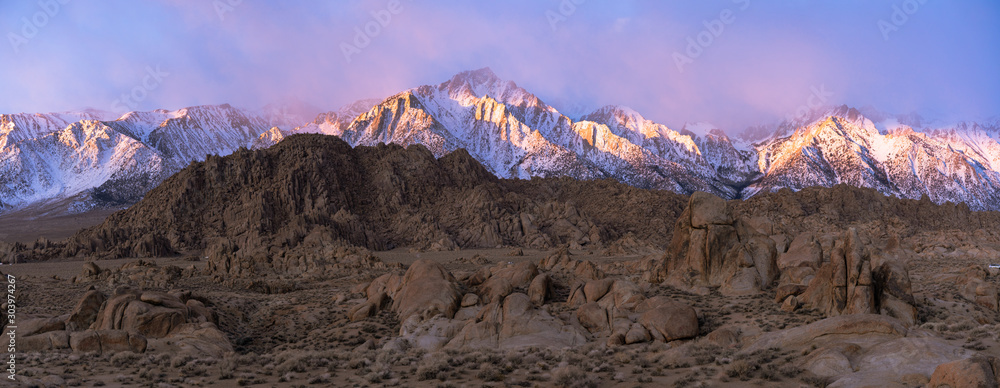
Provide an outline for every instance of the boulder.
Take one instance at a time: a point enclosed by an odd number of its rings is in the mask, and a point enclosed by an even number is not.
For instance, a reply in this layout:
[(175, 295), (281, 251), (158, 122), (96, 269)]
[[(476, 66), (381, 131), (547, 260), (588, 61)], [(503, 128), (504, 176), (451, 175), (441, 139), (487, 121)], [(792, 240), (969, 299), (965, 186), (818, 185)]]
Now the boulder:
[(692, 338), (697, 336), (699, 327), (697, 315), (693, 308), (685, 304), (677, 302), (668, 302), (644, 313), (640, 316), (638, 322), (650, 332), (653, 338), (665, 341), (671, 341), (681, 339)]
[(1000, 293), (996, 285), (986, 281), (987, 273), (981, 266), (971, 266), (962, 272), (959, 278), (958, 283), (960, 293), (963, 297), (976, 304), (985, 308), (996, 312), (1000, 312)]
[(906, 384), (907, 386), (922, 385), (927, 382), (937, 367), (941, 364), (970, 357), (974, 352), (949, 343), (945, 340), (932, 337), (907, 337), (884, 341), (872, 341), (859, 344), (866, 349), (853, 357), (852, 367), (855, 372), (840, 376), (829, 387), (886, 386), (892, 386), (901, 382), (913, 381), (918, 384)]
[(583, 291), (587, 302), (596, 302), (606, 295), (614, 282), (614, 279), (600, 279), (588, 281), (584, 286)]
[(185, 305), (179, 304), (184, 308), (174, 308), (154, 305), (141, 301), (131, 301), (123, 312), (120, 329), (132, 330), (136, 331), (148, 337), (157, 338), (162, 338), (167, 336), (176, 327), (187, 322), (187, 310)]
[(479, 305), (480, 299), (477, 294), (472, 293), (468, 293), (463, 296), (461, 303), (461, 307), (469, 307)]
[(645, 300), (644, 294), (640, 287), (632, 281), (624, 279), (617, 279), (612, 284), (608, 291), (598, 302), (604, 308), (610, 310), (614, 308), (621, 310), (633, 310), (641, 303)]
[(138, 295), (132, 292), (118, 293), (106, 301), (90, 328), (106, 330), (115, 329), (122, 329), (121, 320), (125, 310), (131, 302), (138, 299)]
[(775, 288), (776, 295), (774, 299), (776, 303), (780, 303), (786, 299), (787, 297), (801, 294), (807, 287), (795, 284), (784, 284)]
[(586, 342), (585, 333), (555, 317), (551, 316), (547, 311), (535, 307), (525, 293), (513, 293), (500, 302), (494, 302), (484, 306), (474, 321), (466, 323), (455, 337), (447, 343), (446, 348), (481, 347), (506, 349), (532, 347), (546, 347), (563, 348), (581, 345)]
[(714, 344), (722, 348), (727, 348), (739, 346), (742, 331), (737, 328), (724, 326), (709, 333), (705, 338), (709, 343)]
[(77, 352), (83, 352), (112, 353), (124, 351), (130, 351), (136, 353), (143, 353), (147, 348), (147, 339), (140, 334), (133, 332), (129, 332), (122, 330), (88, 330), (84, 331), (71, 333), (69, 337), (69, 344), (71, 349)]
[(480, 294), (486, 302), (501, 300), (512, 292), (517, 288), (527, 288), (532, 280), (538, 275), (538, 268), (532, 261), (523, 261), (515, 264), (507, 264), (496, 267), (491, 270), (491, 274), (487, 280), (480, 285)]
[(691, 225), (695, 228), (705, 228), (711, 225), (724, 225), (732, 223), (732, 217), (725, 200), (715, 195), (699, 191), (693, 193), (690, 197), (689, 204), (689, 208), (692, 209), (691, 216)]
[(600, 332), (609, 329), (609, 322), (607, 310), (594, 301), (583, 305), (577, 309), (576, 315), (581, 325), (592, 333)]
[(860, 344), (878, 341), (884, 341), (904, 337), (908, 331), (905, 325), (897, 319), (881, 315), (871, 314), (856, 314), (852, 315), (843, 315), (824, 319), (805, 325), (783, 330), (765, 333), (758, 337), (754, 342), (743, 349), (742, 353), (751, 353), (758, 350), (773, 348), (791, 349), (795, 350), (813, 345), (820, 346), (829, 343), (843, 342)]
[(71, 313), (65, 324), (67, 330), (72, 331), (87, 329), (96, 319), (103, 303), (105, 302), (106, 298), (103, 293), (96, 290), (90, 289), (81, 299), (74, 308)]
[(997, 377), (1000, 373), (1000, 361), (995, 357), (976, 356), (970, 358), (944, 363), (936, 367), (928, 384), (928, 388), (956, 388), (960, 387), (981, 388), (997, 387), (999, 383)]
[(645, 327), (638, 323), (633, 323), (629, 329), (626, 333), (624, 337), (624, 343), (627, 344), (641, 343), (650, 341), (652, 337), (650, 335), (648, 331)]
[(817, 268), (821, 265), (823, 257), (822, 247), (814, 234), (806, 232), (795, 237), (788, 247), (787, 251), (779, 256), (777, 260), (777, 265), (781, 271), (792, 267), (806, 267)]
[[(135, 352), (142, 352), (149, 346), (171, 352), (185, 351), (194, 354), (220, 355), (232, 349), (227, 337), (216, 327), (217, 315), (200, 301), (185, 293), (140, 292), (121, 287), (115, 295), (103, 304), (89, 330), (72, 332), (70, 336), (70, 346), (73, 350), (85, 352), (93, 351), (100, 352), (129, 350)], [(187, 302), (182, 302), (182, 298), (187, 298)]]
[(18, 328), (17, 333), (18, 335), (27, 336), (65, 329), (65, 318), (61, 319), (58, 317), (38, 317), (34, 318), (26, 318), (19, 321), (17, 326)]
[(459, 286), (453, 275), (436, 262), (425, 259), (419, 259), (412, 264), (403, 277), (400, 289), (393, 301), (392, 310), (398, 313), (401, 321), (406, 321), (411, 315), (416, 315), (424, 319), (440, 314), (448, 318), (452, 318), (458, 309), (462, 294)]
[(531, 282), (528, 287), (528, 294), (533, 304), (540, 306), (544, 304), (544, 303), (551, 293), (552, 281), (548, 274), (538, 274)]
[(19, 337), (17, 341), (17, 348), (19, 351), (26, 352), (32, 351), (43, 352), (50, 350), (70, 348), (69, 337), (69, 332), (63, 330), (46, 332), (41, 334)]

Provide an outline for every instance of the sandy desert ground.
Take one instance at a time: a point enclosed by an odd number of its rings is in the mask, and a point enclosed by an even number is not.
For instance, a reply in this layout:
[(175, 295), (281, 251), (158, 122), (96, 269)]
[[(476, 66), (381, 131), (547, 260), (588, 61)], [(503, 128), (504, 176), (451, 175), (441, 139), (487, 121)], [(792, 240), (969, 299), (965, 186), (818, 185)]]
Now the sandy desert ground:
[[(147, 260), (145, 266), (193, 268), (194, 275), (179, 277), (160, 287), (146, 287), (161, 290), (190, 290), (217, 312), (219, 327), (232, 342), (232, 352), (213, 354), (160, 352), (147, 348), (144, 353), (123, 352), (83, 353), (68, 349), (26, 353), (18, 359), (19, 380), (54, 386), (423, 386), (429, 387), (512, 386), (634, 387), (639, 386), (826, 386), (835, 378), (823, 375), (835, 361), (816, 362), (816, 353), (829, 350), (808, 343), (746, 351), (758, 337), (819, 321), (824, 315), (808, 308), (785, 312), (772, 291), (753, 296), (725, 297), (715, 291), (703, 296), (656, 284), (638, 282), (645, 297), (662, 295), (696, 308), (699, 326), (697, 338), (614, 345), (599, 340), (568, 348), (536, 347), (426, 350), (398, 340), (401, 322), (391, 310), (352, 323), (348, 313), (365, 299), (354, 287), (389, 271), (401, 271), (392, 264), (408, 266), (418, 259), (430, 259), (455, 274), (469, 273), (482, 266), (526, 261), (537, 263), (553, 251), (523, 250), (524, 256), (509, 256), (511, 248), (499, 249), (415, 253), (402, 249), (376, 253), (391, 269), (363, 271), (322, 281), (301, 283), (292, 291), (274, 294), (236, 290), (221, 285), (205, 274), (206, 262), (189, 256)], [(952, 269), (982, 264), (957, 249), (926, 249), (908, 262), (914, 295), (920, 303), (920, 323), (910, 328), (905, 338), (933, 338), (935, 342), (909, 346), (869, 363), (907, 363), (908, 352), (954, 352), (958, 349), (986, 355), (1000, 355), (1000, 329), (994, 313), (964, 299), (952, 280), (963, 275)], [(83, 280), (84, 262), (64, 261), (2, 266), (2, 272), (17, 276), (19, 317), (61, 315), (70, 312), (91, 286), (109, 296), (129, 281)], [(640, 261), (638, 256), (605, 256), (584, 251), (570, 251), (574, 258), (603, 266)], [(575, 308), (558, 299), (544, 306), (552, 315), (573, 318)], [(928, 377), (915, 373), (898, 382), (903, 386), (923, 386)], [(101, 268), (113, 270), (136, 260), (123, 259), (94, 262)]]

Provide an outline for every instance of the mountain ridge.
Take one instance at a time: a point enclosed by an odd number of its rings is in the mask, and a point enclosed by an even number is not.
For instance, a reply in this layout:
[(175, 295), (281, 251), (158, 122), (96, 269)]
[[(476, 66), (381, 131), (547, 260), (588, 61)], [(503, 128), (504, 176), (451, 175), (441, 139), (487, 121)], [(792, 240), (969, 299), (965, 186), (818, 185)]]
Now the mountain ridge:
[(929, 121), (915, 114), (893, 116), (869, 107), (858, 109), (844, 105), (814, 109), (802, 117), (774, 125), (750, 127), (734, 138), (708, 123), (688, 123), (679, 131), (645, 118), (631, 107), (606, 105), (573, 120), (512, 81), (504, 81), (488, 68), (462, 72), (437, 85), (418, 86), (383, 99), (366, 99), (308, 118), (315, 108), (297, 101), (250, 111), (225, 104), (196, 106), (170, 111), (129, 112), (111, 120), (111, 114), (93, 110), (65, 113), (0, 115), (0, 211), (77, 196), (75, 210), (134, 202), (154, 186), (193, 161), (205, 160), (206, 155), (226, 155), (241, 148), (267, 148), (296, 133), (319, 133), (339, 136), (352, 146), (386, 143), (425, 145), (437, 158), (463, 148), (500, 178), (567, 177), (586, 180), (612, 178), (639, 188), (668, 190), (684, 194), (702, 190), (733, 200), (787, 187), (797, 191), (814, 185), (830, 186), (841, 183), (874, 188), (887, 195), (916, 199), (925, 195), (935, 202), (965, 202), (975, 210), (1000, 209), (1000, 126), (997, 122), (961, 122), (951, 126), (915, 128), (901, 123), (921, 124)]

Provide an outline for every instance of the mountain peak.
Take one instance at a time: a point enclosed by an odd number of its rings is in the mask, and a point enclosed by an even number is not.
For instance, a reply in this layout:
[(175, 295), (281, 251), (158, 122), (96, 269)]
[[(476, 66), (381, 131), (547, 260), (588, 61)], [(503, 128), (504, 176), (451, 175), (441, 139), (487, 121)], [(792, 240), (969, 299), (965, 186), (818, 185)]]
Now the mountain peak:
[(490, 67), (484, 67), (479, 69), (473, 70), (464, 71), (458, 74), (453, 78), (458, 79), (465, 79), (471, 81), (488, 81), (499, 80), (499, 77), (494, 73)]
[(467, 87), (473, 91), (473, 93), (478, 95), (482, 94), (483, 89), (488, 90), (494, 86), (503, 82), (488, 66), (477, 70), (464, 71), (455, 75), (453, 78), (441, 86), (447, 85), (448, 89), (456, 90)]

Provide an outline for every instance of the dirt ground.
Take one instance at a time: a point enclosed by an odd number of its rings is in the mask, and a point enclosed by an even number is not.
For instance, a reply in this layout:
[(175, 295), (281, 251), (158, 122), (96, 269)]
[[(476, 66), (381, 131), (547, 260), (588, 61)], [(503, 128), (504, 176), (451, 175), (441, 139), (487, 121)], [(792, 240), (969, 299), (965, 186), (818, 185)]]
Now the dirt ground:
[(0, 242), (17, 242), (29, 244), (40, 238), (45, 238), (53, 241), (65, 239), (77, 232), (82, 228), (99, 224), (116, 210), (101, 209), (82, 213), (54, 216), (46, 216), (47, 209), (27, 209), (16, 212), (0, 214)]
[[(230, 289), (201, 274), (181, 279), (163, 289), (187, 289), (210, 301), (220, 317), (220, 327), (227, 335), (237, 351), (222, 358), (198, 358), (160, 353), (75, 354), (69, 351), (24, 354), (19, 361), (20, 376), (74, 386), (298, 386), (531, 387), (562, 386), (596, 387), (713, 386), (731, 387), (754, 386), (824, 386), (830, 382), (796, 366), (805, 355), (769, 349), (736, 360), (737, 347), (723, 348), (705, 339), (705, 335), (722, 326), (738, 327), (746, 337), (821, 320), (821, 314), (811, 310), (783, 311), (774, 300), (773, 290), (757, 296), (725, 297), (713, 291), (710, 295), (695, 295), (658, 285), (644, 285), (647, 296), (666, 295), (693, 306), (699, 312), (700, 334), (697, 339), (614, 346), (595, 341), (576, 348), (558, 349), (527, 348), (518, 350), (474, 349), (430, 352), (394, 344), (390, 339), (398, 335), (401, 326), (396, 315), (386, 312), (353, 324), (347, 317), (347, 310), (365, 300), (350, 289), (385, 272), (370, 270), (320, 282), (300, 284), (294, 292), (267, 294)], [(958, 269), (977, 262), (964, 256), (928, 248), (913, 258), (909, 266), (915, 294), (922, 307), (919, 327), (960, 346), (1000, 355), (1000, 325), (979, 323), (975, 317), (988, 313), (961, 300), (948, 277)], [(91, 285), (108, 294), (121, 284), (72, 281), (83, 269), (81, 260), (5, 265), (0, 271), (15, 275), (19, 283), (18, 295), (22, 316), (68, 313)], [(454, 273), (474, 270), (487, 263), (542, 259), (549, 251), (523, 250), (524, 256), (509, 256), (511, 248), (436, 252), (414, 252), (404, 249), (375, 253), (385, 262), (407, 265), (420, 258), (435, 260)], [(189, 257), (156, 258), (156, 265), (203, 269), (207, 263)], [(598, 262), (638, 260), (638, 256), (605, 257), (585, 251), (573, 251), (575, 258)], [(96, 261), (101, 268), (116, 268), (132, 260)], [(571, 314), (573, 309), (553, 304), (552, 315)]]

